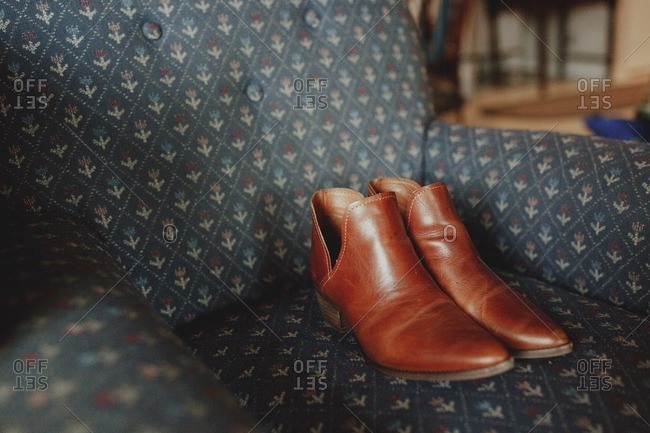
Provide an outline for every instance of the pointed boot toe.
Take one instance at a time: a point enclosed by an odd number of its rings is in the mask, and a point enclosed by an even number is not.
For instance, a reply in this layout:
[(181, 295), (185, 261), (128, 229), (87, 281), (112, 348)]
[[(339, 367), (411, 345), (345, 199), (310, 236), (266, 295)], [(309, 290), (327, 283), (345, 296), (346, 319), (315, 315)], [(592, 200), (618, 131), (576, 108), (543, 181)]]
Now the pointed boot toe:
[(521, 331), (515, 335), (510, 332), (503, 331), (503, 341), (507, 340), (507, 344), (511, 349), (512, 356), (516, 358), (543, 358), (563, 355), (572, 352), (573, 346), (565, 332), (549, 318), (544, 315), (539, 315), (541, 312), (533, 310), (535, 314), (527, 314), (528, 323), (522, 324), (520, 327)]

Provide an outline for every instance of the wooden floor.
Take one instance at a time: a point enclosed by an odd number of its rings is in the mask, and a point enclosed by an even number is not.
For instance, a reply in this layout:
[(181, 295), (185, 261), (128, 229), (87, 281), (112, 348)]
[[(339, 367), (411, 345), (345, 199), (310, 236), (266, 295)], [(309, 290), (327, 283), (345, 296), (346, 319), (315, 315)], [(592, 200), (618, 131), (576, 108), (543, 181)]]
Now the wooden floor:
[(628, 83), (607, 88), (605, 92), (580, 92), (576, 82), (550, 83), (543, 95), (536, 86), (522, 86), (507, 88), (493, 88), (484, 90), (468, 101), (456, 112), (441, 113), (437, 118), (442, 120), (476, 126), (517, 129), (531, 129), (547, 131), (551, 129), (556, 132), (574, 133), (587, 135), (591, 134), (584, 122), (585, 117), (597, 114), (613, 117), (634, 119), (636, 107), (643, 99), (648, 89), (646, 82)]

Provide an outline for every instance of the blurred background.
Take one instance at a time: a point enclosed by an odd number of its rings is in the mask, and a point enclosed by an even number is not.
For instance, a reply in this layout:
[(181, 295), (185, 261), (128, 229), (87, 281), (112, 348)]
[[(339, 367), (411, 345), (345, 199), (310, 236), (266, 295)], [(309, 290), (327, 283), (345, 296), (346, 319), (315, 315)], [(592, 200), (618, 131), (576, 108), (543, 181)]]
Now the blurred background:
[(523, 129), (535, 129), (640, 139), (650, 133), (650, 33), (650, 0), (409, 0), (409, 7), (420, 29), (428, 58), (430, 80), (435, 92), (437, 118), (470, 125)]

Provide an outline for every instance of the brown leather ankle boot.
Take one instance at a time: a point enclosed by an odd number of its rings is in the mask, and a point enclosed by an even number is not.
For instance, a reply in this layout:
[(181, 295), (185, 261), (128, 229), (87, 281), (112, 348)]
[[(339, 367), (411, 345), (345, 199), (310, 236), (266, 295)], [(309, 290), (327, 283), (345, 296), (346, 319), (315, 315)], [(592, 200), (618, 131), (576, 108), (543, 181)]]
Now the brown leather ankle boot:
[(436, 183), (423, 187), (411, 180), (399, 178), (380, 178), (369, 181), (368, 196), (394, 190), (411, 239), (417, 250), (424, 258), (425, 265), (440, 287), (471, 317), (505, 344), (515, 358), (541, 358), (562, 355), (572, 351), (572, 345), (562, 328), (524, 297), (513, 290), (485, 265), (478, 255), (466, 229), (457, 215), (449, 193), (444, 183)]
[(418, 257), (406, 232), (394, 193), (381, 194), (368, 198), (353, 190), (338, 188), (316, 191), (311, 202), (313, 224), (311, 254), (311, 275), (317, 289), (317, 296), (323, 315), (328, 323), (341, 331), (353, 332), (359, 342), (366, 357), (381, 371), (394, 376), (414, 379), (447, 380), (468, 380), (496, 375), (511, 369), (514, 364), (507, 350), (501, 343), (473, 321), (438, 288)]

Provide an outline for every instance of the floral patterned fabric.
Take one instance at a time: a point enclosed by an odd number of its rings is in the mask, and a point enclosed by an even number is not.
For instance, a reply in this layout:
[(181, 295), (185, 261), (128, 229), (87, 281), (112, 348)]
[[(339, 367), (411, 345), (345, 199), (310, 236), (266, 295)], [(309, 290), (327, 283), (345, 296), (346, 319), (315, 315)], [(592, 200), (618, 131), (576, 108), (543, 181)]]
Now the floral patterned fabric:
[(3, 145), (0, 169), (0, 196), (3, 208), (18, 213), (52, 210), (75, 215), (100, 233), (112, 254), (128, 264), (141, 260), (132, 273), (134, 283), (169, 324), (175, 325), (218, 307), (306, 284), (309, 235), (308, 200), (313, 190), (336, 185), (363, 189), (368, 178), (398, 172), (404, 176), (420, 178), (422, 165), (421, 143), (432, 110), (416, 32), (403, 1), (383, 0), (369, 2), (272, 0), (254, 1), (194, 1), (144, 0), (55, 2), (42, 0), (0, 4), (0, 141)]
[[(641, 417), (647, 418), (650, 408), (647, 396), (650, 392), (650, 324), (641, 317), (605, 302), (591, 300), (528, 277), (501, 272), (504, 280), (523, 293), (565, 328), (575, 347), (574, 353), (561, 357), (537, 360), (517, 360), (515, 369), (500, 376), (470, 382), (445, 382), (407, 381), (386, 376), (367, 364), (351, 334), (345, 335), (326, 325), (320, 314), (313, 290), (305, 290), (255, 306), (254, 311), (260, 320), (242, 306), (181, 327), (181, 334), (199, 357), (209, 365), (228, 389), (238, 397), (240, 404), (260, 419), (267, 414), (263, 422), (271, 432), (324, 432), (425, 433), (435, 432), (464, 433), (503, 433), (522, 432), (547, 433), (646, 432), (648, 427)], [(592, 374), (585, 367), (588, 363), (601, 368)]]
[(520, 131), (474, 128), (434, 121), (429, 129), (425, 153), (427, 182), (442, 180), (449, 186), (459, 211), (484, 256), (503, 266), (593, 298), (604, 300), (643, 314), (650, 313), (650, 223), (650, 146), (646, 143), (630, 142), (538, 131)]
[[(146, 305), (183, 334), (183, 338), (256, 419), (276, 433), (372, 432), (642, 432), (648, 415), (648, 321), (626, 310), (559, 289), (543, 280), (638, 311), (647, 311), (647, 250), (643, 199), (648, 193), (646, 148), (551, 134), (488, 131), (434, 123), (422, 154), (426, 124), (433, 114), (416, 33), (403, 1), (319, 0), (204, 1), (142, 0), (57, 2), (38, 0), (0, 4), (0, 202), (7, 218), (17, 225), (3, 231), (2, 325), (9, 330), (0, 350), (3, 382), (0, 386), (0, 431), (249, 431), (252, 423), (242, 420), (202, 365), (191, 358)], [(492, 379), (468, 383), (416, 382), (388, 378), (367, 366), (350, 336), (343, 337), (322, 324), (308, 279), (309, 196), (315, 189), (346, 185), (363, 191), (368, 177), (394, 175), (447, 180), (482, 250), (534, 278), (512, 275), (507, 277), (568, 329), (577, 351), (563, 358), (520, 362), (517, 370)], [(13, 391), (15, 380), (26, 386), (29, 373), (13, 370), (46, 359), (47, 391)], [(612, 360), (609, 370), (584, 373), (583, 359), (590, 366)], [(42, 222), (18, 228), (29, 213)], [(589, 157), (610, 171), (597, 173)], [(97, 232), (94, 236), (73, 221), (77, 219)], [(66, 217), (43, 216), (48, 210), (63, 213)], [(544, 142), (526, 153), (537, 137)]]
[(0, 252), (2, 343), (0, 347), (0, 431), (9, 433), (46, 432), (122, 432), (147, 433), (182, 432), (248, 433), (254, 424), (247, 420), (235, 403), (219, 386), (205, 366), (190, 355), (183, 344), (148, 305), (123, 269), (101, 248), (101, 241), (84, 227), (64, 216), (40, 215), (41, 221), (2, 225), (2, 245)]

